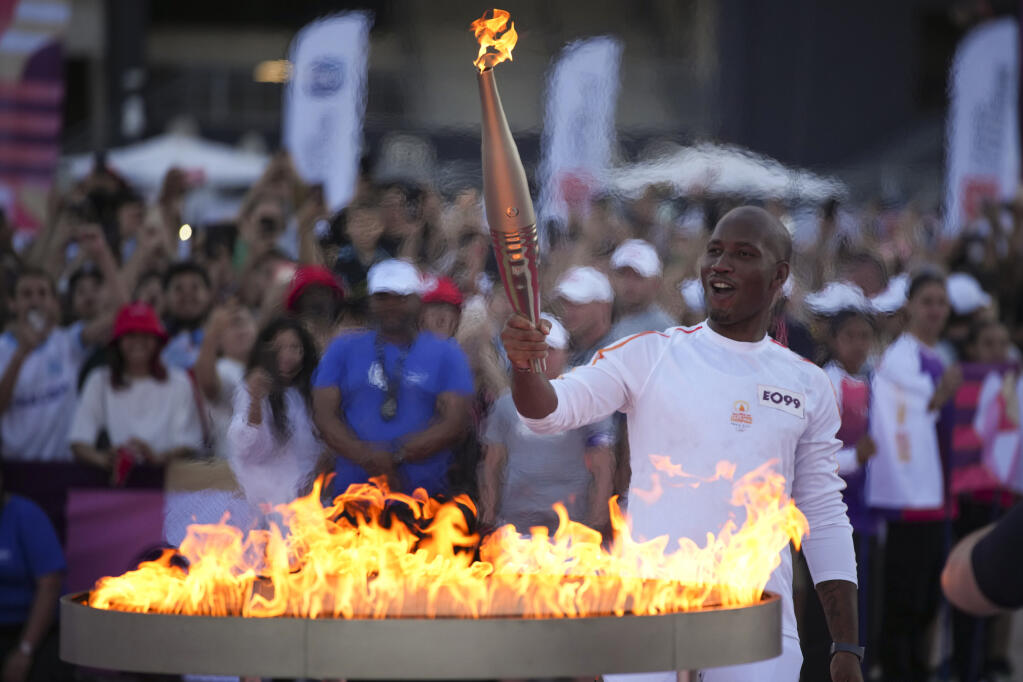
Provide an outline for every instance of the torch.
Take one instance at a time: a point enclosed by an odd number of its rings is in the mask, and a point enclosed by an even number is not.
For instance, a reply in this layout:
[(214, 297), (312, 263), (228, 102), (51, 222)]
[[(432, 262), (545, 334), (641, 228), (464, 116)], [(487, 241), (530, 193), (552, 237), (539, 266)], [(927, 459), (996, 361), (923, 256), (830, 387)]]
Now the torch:
[[(493, 68), (504, 60), (511, 60), (511, 51), (518, 38), (508, 11), (494, 9), (490, 18), (485, 15), (472, 23), (472, 29), (480, 45), (478, 56), (474, 63), (479, 70), (478, 78), (481, 106), (481, 148), (485, 209), (499, 270), (506, 294), (514, 311), (540, 327), (539, 254), (535, 215), (524, 170), (501, 103)], [(543, 372), (546, 364), (541, 360), (533, 360), (532, 372)]]

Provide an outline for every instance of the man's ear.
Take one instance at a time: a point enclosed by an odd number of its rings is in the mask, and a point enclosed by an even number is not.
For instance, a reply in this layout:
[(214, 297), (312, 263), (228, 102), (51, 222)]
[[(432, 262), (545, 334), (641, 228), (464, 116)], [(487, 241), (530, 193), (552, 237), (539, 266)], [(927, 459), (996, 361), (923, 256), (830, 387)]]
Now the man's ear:
[(778, 282), (777, 289), (780, 290), (783, 286), (790, 276), (790, 264), (785, 261), (781, 261), (776, 266), (776, 270), (774, 279)]

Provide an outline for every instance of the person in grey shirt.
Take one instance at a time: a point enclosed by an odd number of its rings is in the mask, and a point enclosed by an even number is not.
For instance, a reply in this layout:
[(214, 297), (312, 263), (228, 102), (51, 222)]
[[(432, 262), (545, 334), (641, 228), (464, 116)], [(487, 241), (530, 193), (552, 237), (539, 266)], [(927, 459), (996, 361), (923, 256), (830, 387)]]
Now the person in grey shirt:
[[(553, 534), (559, 522), (552, 505), (559, 502), (563, 503), (570, 518), (603, 532), (609, 530), (608, 500), (611, 494), (614, 464), (611, 446), (613, 439), (613, 425), (610, 418), (556, 435), (540, 435), (529, 429), (519, 418), (510, 393), (506, 392), (495, 403), (485, 425), (483, 434), (484, 454), (480, 479), (480, 522), (488, 528), (511, 523), (519, 533), (528, 533), (531, 527), (544, 526)], [(557, 319), (545, 314), (544, 319), (551, 323), (551, 332), (547, 335), (548, 350), (546, 375), (553, 380), (566, 369), (569, 336)]]
[(620, 337), (612, 335), (612, 312), (614, 300), (614, 293), (608, 278), (601, 272), (590, 266), (569, 268), (559, 279), (553, 292), (560, 317), (570, 337), (568, 366), (572, 367), (589, 363), (597, 351), (609, 346)]
[(646, 331), (660, 331), (678, 324), (656, 301), (662, 282), (662, 264), (653, 246), (645, 241), (637, 239), (625, 240), (611, 256), (611, 281), (614, 291), (617, 317), (609, 335), (616, 340)]

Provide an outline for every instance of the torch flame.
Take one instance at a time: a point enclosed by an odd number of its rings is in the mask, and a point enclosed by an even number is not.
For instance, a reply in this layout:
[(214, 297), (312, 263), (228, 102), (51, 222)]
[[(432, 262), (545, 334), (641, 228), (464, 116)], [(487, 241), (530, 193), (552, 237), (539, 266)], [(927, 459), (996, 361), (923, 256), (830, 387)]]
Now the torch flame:
[(634, 614), (651, 615), (717, 606), (734, 607), (757, 603), (788, 542), (797, 543), (808, 530), (807, 520), (785, 493), (785, 479), (766, 464), (733, 483), (732, 503), (746, 508), (746, 520), (740, 528), (730, 520), (716, 537), (709, 533), (704, 545), (683, 538), (670, 554), (666, 535), (643, 542), (633, 541), (626, 520), (613, 498), (609, 506), (616, 539), (606, 548), (599, 532), (570, 520), (563, 506), (555, 505), (561, 522), (552, 538), (542, 526), (523, 537), (509, 524), (482, 540), (470, 530), (467, 513), (476, 513), (471, 501), (462, 495), (447, 503), (428, 498), (421, 489), (411, 496), (389, 493), (382, 482), (352, 486), (325, 508), (319, 500), (323, 481), (318, 480), (309, 495), (276, 508), (282, 523), (246, 533), (225, 523), (191, 526), (182, 546), (121, 576), (100, 579), (88, 599), (92, 607), (122, 611), (215, 616), (341, 618), (446, 617), (471, 618), (506, 616), (552, 618)]
[(480, 46), (477, 58), (473, 63), (481, 72), (494, 67), (501, 62), (513, 60), (511, 53), (517, 42), (517, 33), (512, 22), (508, 11), (495, 8), (491, 10), (492, 17), (488, 18), (486, 12), (482, 17), (471, 24), (471, 28)]

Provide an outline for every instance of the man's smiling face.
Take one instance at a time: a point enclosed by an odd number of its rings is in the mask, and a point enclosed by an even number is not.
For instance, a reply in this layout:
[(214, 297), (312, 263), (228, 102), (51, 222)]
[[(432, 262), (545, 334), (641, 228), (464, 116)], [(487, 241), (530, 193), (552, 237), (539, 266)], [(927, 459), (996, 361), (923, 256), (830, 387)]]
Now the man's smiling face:
[(782, 239), (760, 213), (759, 209), (737, 209), (724, 217), (715, 228), (700, 262), (701, 278), (704, 288), (709, 319), (725, 327), (749, 321), (771, 307), (778, 291), (788, 274), (787, 254)]

